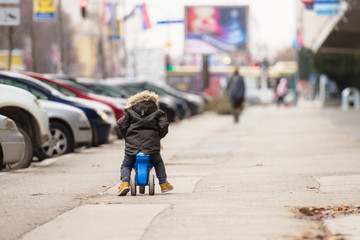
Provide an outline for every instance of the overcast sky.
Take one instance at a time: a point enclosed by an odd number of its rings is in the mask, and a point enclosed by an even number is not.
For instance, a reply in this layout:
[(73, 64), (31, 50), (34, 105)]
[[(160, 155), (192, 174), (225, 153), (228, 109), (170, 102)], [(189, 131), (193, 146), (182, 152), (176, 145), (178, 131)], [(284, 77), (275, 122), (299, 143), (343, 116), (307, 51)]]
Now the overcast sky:
[[(148, 12), (152, 26), (151, 30), (142, 31), (133, 27), (134, 22), (129, 21), (127, 26), (126, 37), (129, 43), (128, 46), (138, 47), (153, 48), (164, 47), (167, 41), (171, 43), (170, 53), (174, 55), (180, 55), (183, 53), (184, 41), (184, 28), (183, 24), (159, 25), (155, 23), (160, 20), (175, 20), (184, 19), (184, 6), (189, 5), (249, 5), (249, 47), (252, 54), (260, 58), (265, 56), (272, 55), (278, 50), (291, 46), (296, 30), (296, 10), (295, 5), (299, 0), (114, 0), (119, 6), (119, 16), (123, 13), (127, 13), (137, 4), (146, 2), (148, 7)], [(70, 0), (63, 0), (63, 8), (75, 15), (80, 15), (78, 1)], [(88, 0), (95, 4), (100, 3), (100, 0)]]

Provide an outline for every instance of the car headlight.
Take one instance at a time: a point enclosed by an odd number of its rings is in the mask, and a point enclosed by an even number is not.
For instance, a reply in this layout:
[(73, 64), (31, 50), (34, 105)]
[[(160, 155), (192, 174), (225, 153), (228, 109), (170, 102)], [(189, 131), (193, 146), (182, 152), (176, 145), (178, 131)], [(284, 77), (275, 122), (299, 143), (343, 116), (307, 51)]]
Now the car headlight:
[(98, 115), (105, 121), (107, 121), (108, 117), (109, 116), (105, 113), (107, 112), (101, 111), (97, 111)]
[(14, 121), (8, 118), (7, 117), (4, 121), (6, 129), (11, 130), (17, 130), (17, 127)]

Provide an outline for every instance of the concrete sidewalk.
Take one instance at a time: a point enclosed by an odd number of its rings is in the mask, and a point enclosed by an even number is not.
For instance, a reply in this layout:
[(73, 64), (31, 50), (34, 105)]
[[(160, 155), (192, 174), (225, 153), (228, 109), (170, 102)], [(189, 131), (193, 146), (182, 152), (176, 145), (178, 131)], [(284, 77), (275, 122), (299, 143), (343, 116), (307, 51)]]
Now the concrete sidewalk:
[[(100, 209), (99, 216), (110, 223), (119, 222), (119, 228), (106, 228), (108, 239), (140, 239), (144, 240), (163, 239), (207, 239), (252, 239), (256, 240), (269, 239), (327, 239), (335, 234), (341, 234), (349, 240), (360, 240), (360, 216), (353, 214), (318, 220), (300, 213), (299, 208), (309, 208), (317, 206), (334, 207), (345, 205), (356, 207), (360, 206), (360, 136), (358, 123), (353, 118), (360, 118), (360, 113), (351, 111), (343, 112), (338, 109), (322, 109), (309, 105), (304, 107), (278, 108), (273, 106), (265, 107), (250, 107), (245, 110), (239, 124), (234, 125), (231, 116), (209, 113), (172, 125), (169, 133), (162, 143), (162, 155), (166, 163), (169, 181), (174, 184), (174, 191), (168, 194), (159, 195), (159, 188), (155, 196), (146, 195), (119, 197), (115, 196), (117, 185), (95, 196), (88, 198), (79, 208), (63, 215), (25, 235), (22, 239), (50, 239), (70, 239), (78, 231), (86, 231), (82, 228), (67, 230), (69, 218), (75, 221), (89, 220), (94, 206), (111, 205), (105, 217)], [(63, 238), (53, 238), (52, 230), (62, 228)], [(86, 236), (92, 235), (91, 231), (102, 231), (91, 223)], [(66, 231), (73, 233), (66, 238)], [(93, 154), (102, 154), (101, 149)], [(132, 226), (139, 224), (138, 229)], [(140, 208), (132, 208), (136, 204)]]

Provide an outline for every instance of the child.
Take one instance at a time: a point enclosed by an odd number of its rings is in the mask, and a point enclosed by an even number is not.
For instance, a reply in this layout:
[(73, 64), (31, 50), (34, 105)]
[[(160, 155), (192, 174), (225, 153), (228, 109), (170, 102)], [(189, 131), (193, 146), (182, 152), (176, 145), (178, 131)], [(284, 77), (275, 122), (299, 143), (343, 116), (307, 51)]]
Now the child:
[(117, 122), (119, 126), (121, 133), (125, 140), (125, 154), (121, 169), (121, 183), (118, 192), (118, 196), (125, 196), (130, 190), (129, 184), (130, 178), (130, 174), (136, 159), (136, 154), (140, 151), (147, 155), (150, 155), (150, 162), (154, 165), (157, 178), (158, 178), (162, 193), (173, 190), (173, 186), (168, 182), (164, 163), (160, 154), (160, 139), (164, 137), (168, 132), (169, 123), (164, 112), (158, 108), (158, 95), (152, 92), (146, 90), (129, 97), (125, 109), (125, 115)]

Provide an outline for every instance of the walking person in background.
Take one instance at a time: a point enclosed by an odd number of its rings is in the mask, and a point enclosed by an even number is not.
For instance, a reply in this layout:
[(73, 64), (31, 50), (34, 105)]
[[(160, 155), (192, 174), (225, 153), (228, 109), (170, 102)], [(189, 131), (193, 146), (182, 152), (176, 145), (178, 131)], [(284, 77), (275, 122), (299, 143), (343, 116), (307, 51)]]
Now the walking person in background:
[(276, 91), (275, 91), (278, 105), (282, 104), (286, 105), (285, 101), (285, 97), (287, 93), (287, 79), (283, 77), (283, 78), (280, 79), (279, 83), (276, 87)]
[(243, 77), (239, 74), (239, 67), (236, 66), (233, 73), (230, 78), (230, 80), (227, 87), (227, 90), (229, 97), (232, 110), (232, 113), (234, 117), (234, 122), (237, 123), (239, 122), (239, 118), (242, 111), (245, 97), (245, 91), (246, 89)]

